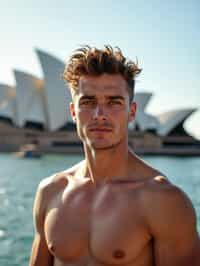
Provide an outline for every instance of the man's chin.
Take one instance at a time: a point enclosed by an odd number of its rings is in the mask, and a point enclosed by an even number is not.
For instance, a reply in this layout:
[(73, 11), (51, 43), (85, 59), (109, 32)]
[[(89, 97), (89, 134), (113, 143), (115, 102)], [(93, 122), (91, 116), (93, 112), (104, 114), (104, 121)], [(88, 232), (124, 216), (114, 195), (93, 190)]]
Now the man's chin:
[(101, 151), (105, 150), (109, 150), (113, 149), (114, 146), (112, 145), (106, 145), (108, 146), (104, 145), (100, 146), (101, 145), (97, 146), (99, 145), (94, 145), (93, 144), (92, 149), (97, 151), (100, 150), (98, 151), (103, 150)]
[(104, 141), (100, 142), (99, 141), (97, 142), (92, 142), (88, 143), (88, 145), (87, 146), (92, 149), (97, 150), (108, 150), (112, 149), (118, 145), (118, 143), (102, 142)]

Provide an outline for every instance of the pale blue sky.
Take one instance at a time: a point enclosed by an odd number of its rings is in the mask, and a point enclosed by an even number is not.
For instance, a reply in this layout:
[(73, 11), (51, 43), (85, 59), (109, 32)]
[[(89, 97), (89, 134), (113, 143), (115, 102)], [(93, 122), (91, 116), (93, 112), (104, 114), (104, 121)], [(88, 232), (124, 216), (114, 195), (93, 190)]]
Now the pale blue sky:
[(126, 56), (133, 59), (137, 56), (143, 72), (137, 81), (136, 92), (149, 91), (155, 93), (147, 109), (151, 113), (156, 114), (173, 109), (197, 107), (199, 110), (186, 121), (186, 129), (200, 138), (200, 82), (199, 76), (200, 70), (200, 33), (199, 29), (200, 23), (200, 2), (196, 0), (187, 1), (183, 0), (171, 0), (165, 1), (159, 0), (146, 1), (142, 0), (138, 1), (132, 0), (122, 1), (118, 0), (112, 1), (93, 1), (89, 0), (79, 1), (56, 0), (58, 1), (20, 0), (7, 1), (0, 0), (0, 83), (15, 85), (12, 69), (16, 68), (42, 77), (42, 72), (34, 50), (35, 46), (53, 54), (62, 60), (66, 59), (71, 52), (81, 44), (89, 44), (101, 47), (105, 44), (109, 44), (120, 47), (124, 52)]

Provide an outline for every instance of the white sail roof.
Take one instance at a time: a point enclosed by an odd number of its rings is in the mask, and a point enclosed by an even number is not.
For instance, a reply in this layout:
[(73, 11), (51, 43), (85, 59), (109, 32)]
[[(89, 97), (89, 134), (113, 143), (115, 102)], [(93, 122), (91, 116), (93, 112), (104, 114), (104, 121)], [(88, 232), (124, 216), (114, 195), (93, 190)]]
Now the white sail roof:
[(150, 130), (154, 129), (153, 130), (157, 131), (158, 127), (159, 129), (160, 124), (158, 119), (154, 116), (141, 111), (138, 111), (136, 117), (136, 122), (138, 125), (140, 129), (140, 130), (144, 131), (146, 130)]
[(198, 109), (192, 108), (190, 109), (183, 109), (168, 111), (156, 116), (160, 123), (160, 126), (157, 131), (159, 135), (165, 136), (169, 134), (177, 125), (184, 122), (187, 118), (189, 116)]
[(69, 91), (61, 78), (61, 76), (64, 70), (64, 63), (51, 55), (47, 53), (37, 49), (36, 52), (39, 58), (42, 68), (44, 75), (46, 100), (48, 111), (49, 118), (48, 125), (49, 130), (55, 130), (61, 127), (68, 122), (72, 122), (72, 120), (69, 109), (69, 104), (71, 100), (71, 96)]
[(3, 117), (10, 118), (15, 124), (16, 122), (16, 103), (15, 98), (16, 92), (14, 87), (4, 84), (0, 84), (0, 116)]
[(134, 100), (137, 104), (137, 109), (141, 111), (144, 111), (149, 101), (152, 96), (152, 93), (146, 92), (141, 92), (139, 93), (135, 93)]
[(26, 121), (38, 122), (43, 124), (47, 127), (46, 114), (46, 107), (44, 93), (44, 89), (42, 80), (34, 76), (24, 72), (15, 69), (14, 73), (16, 81), (16, 92), (17, 114), (17, 125), (21, 127), (25, 125)]
[(151, 129), (157, 129), (159, 122), (156, 118), (151, 115), (148, 114), (144, 111), (149, 101), (152, 96), (152, 93), (146, 92), (137, 92), (136, 94), (135, 92), (134, 100), (137, 104), (136, 118), (132, 121), (129, 124), (129, 128), (130, 130), (134, 130), (136, 126), (136, 124), (142, 129), (140, 130)]

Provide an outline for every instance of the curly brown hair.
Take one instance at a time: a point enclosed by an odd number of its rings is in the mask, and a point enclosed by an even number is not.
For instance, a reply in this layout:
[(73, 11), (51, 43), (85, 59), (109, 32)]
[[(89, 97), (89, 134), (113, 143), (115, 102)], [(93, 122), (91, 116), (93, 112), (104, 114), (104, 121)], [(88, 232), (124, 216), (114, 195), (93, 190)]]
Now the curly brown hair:
[(130, 103), (133, 99), (134, 95), (135, 79), (142, 70), (138, 66), (137, 60), (136, 63), (124, 57), (120, 48), (116, 47), (114, 48), (109, 45), (105, 45), (103, 49), (97, 49), (96, 47), (92, 47), (88, 45), (86, 45), (74, 51), (65, 67), (63, 75), (63, 79), (68, 83), (71, 89), (77, 91), (80, 77), (84, 75), (89, 75), (98, 76), (105, 73), (110, 74), (121, 74), (127, 82), (128, 86), (128, 90), (130, 98)]

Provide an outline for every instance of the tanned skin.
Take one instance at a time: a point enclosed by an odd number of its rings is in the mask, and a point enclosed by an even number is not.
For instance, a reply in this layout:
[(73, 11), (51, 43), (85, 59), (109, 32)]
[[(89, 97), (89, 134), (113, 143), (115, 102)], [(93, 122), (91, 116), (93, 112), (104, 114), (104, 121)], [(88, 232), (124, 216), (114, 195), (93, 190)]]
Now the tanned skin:
[(128, 123), (135, 118), (136, 110), (136, 103), (130, 104), (126, 82), (120, 74), (104, 74), (99, 76), (84, 76), (80, 79), (78, 93), (73, 96), (73, 102), (70, 107), (72, 116), (77, 126), (77, 131), (84, 145), (85, 159), (71, 168), (47, 178), (40, 183), (36, 195), (34, 209), (35, 234), (29, 266), (112, 266), (116, 265), (125, 266), (200, 266), (200, 240), (197, 232), (195, 211), (189, 199), (179, 188), (175, 186), (159, 171), (155, 169), (142, 160), (132, 151), (128, 147)]

